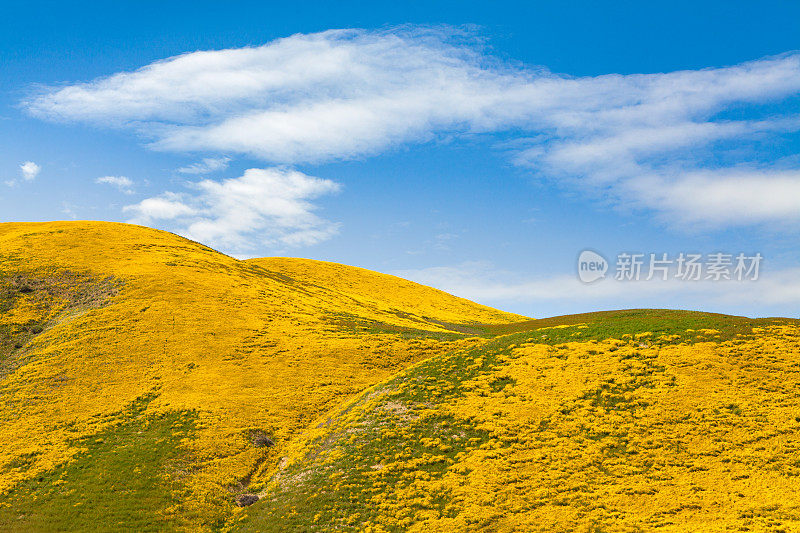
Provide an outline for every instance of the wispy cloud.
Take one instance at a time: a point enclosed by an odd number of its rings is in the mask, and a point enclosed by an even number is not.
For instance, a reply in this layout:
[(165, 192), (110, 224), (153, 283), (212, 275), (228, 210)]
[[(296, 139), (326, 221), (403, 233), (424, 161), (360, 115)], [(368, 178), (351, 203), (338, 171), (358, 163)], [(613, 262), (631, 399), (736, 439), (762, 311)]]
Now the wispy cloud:
[(99, 184), (107, 184), (115, 187), (125, 194), (133, 194), (134, 192), (133, 187), (134, 183), (131, 179), (124, 176), (105, 176), (96, 178), (95, 182)]
[(183, 235), (231, 253), (246, 254), (261, 245), (277, 248), (316, 244), (336, 234), (339, 226), (316, 215), (314, 206), (311, 201), (321, 196), (337, 192), (341, 188), (337, 183), (290, 170), (274, 168), (262, 169), (247, 169), (243, 176), (219, 181), (207, 179), (189, 183), (187, 192), (168, 192), (125, 207), (124, 211), (132, 216), (130, 222), (165, 227)]
[[(541, 67), (510, 65), (488, 55), (472, 35), (450, 28), (403, 27), (381, 31), (337, 30), (288, 37), (258, 47), (189, 53), (154, 63), (136, 71), (119, 73), (87, 83), (45, 89), (25, 102), (29, 112), (41, 117), (133, 129), (151, 139), (154, 149), (247, 154), (267, 161), (288, 164), (343, 159), (379, 153), (403, 143), (417, 143), (452, 134), (499, 133), (519, 137), (510, 154), (516, 164), (590, 194), (601, 194), (616, 206), (654, 210), (670, 221), (722, 225), (797, 222), (800, 205), (798, 167), (752, 147), (798, 133), (800, 120), (786, 111), (766, 116), (757, 108), (800, 95), (800, 53), (791, 53), (726, 67), (664, 73), (575, 77), (555, 74)], [(758, 119), (724, 118), (727, 110), (749, 108)]]
[(204, 158), (200, 161), (178, 169), (178, 172), (191, 175), (201, 175), (223, 170), (227, 168), (230, 161), (230, 157), (220, 157), (218, 158)]

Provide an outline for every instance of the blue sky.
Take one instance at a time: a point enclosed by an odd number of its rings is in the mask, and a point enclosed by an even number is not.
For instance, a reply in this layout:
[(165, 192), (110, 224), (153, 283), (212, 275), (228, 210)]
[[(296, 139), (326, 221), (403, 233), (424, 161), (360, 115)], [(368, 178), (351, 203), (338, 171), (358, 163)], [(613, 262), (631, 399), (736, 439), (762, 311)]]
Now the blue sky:
[[(3, 220), (93, 219), (137, 222), (181, 233), (237, 256), (288, 255), (336, 261), (401, 275), (491, 305), (532, 316), (632, 307), (686, 308), (751, 315), (800, 316), (800, 4), (793, 2), (672, 2), (665, 2), (411, 3), (280, 4), (233, 2), (4, 3), (0, 27), (0, 199)], [(759, 280), (682, 280), (625, 282), (612, 279), (618, 253), (763, 254)], [(587, 286), (576, 278), (576, 256), (586, 248), (601, 252), (610, 262), (610, 276)]]

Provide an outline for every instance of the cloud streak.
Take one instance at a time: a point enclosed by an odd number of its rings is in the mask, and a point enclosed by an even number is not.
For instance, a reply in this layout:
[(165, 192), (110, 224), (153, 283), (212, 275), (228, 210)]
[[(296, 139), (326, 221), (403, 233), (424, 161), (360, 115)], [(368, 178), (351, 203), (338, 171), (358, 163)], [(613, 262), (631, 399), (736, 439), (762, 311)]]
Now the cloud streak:
[[(258, 47), (189, 53), (82, 84), (46, 88), (24, 102), (29, 111), (39, 117), (132, 129), (146, 138), (153, 148), (164, 150), (238, 153), (281, 164), (315, 163), (374, 155), (403, 144), (426, 142), (447, 134), (496, 134), (517, 139), (509, 153), (515, 163), (543, 177), (607, 199), (618, 207), (653, 210), (672, 222), (713, 225), (796, 223), (800, 212), (799, 169), (754, 148), (759, 143), (775, 143), (800, 131), (800, 120), (787, 111), (766, 114), (758, 109), (800, 95), (800, 53), (791, 53), (726, 67), (664, 73), (578, 77), (555, 74), (542, 67), (507, 64), (486, 53), (474, 36), (452, 28), (401, 27), (382, 31), (340, 30), (283, 38)], [(725, 118), (730, 110), (749, 108), (752, 118)]]
[(103, 184), (110, 185), (117, 188), (117, 189), (126, 194), (134, 194), (133, 187), (134, 183), (131, 179), (124, 176), (102, 176), (104, 177), (99, 177), (94, 181), (98, 184)]
[(200, 161), (178, 169), (179, 173), (191, 175), (201, 175), (223, 170), (227, 168), (230, 161), (230, 157), (220, 157), (218, 158), (204, 158)]

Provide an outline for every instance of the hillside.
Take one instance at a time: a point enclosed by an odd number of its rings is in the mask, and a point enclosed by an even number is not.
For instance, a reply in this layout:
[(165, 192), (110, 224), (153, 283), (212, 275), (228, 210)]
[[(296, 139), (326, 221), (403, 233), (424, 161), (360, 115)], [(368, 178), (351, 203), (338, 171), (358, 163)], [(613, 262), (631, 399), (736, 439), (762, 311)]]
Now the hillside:
[[(104, 515), (102, 505), (122, 524), (153, 528), (224, 524), (231, 513), (233, 497), (261, 475), (267, 475), (289, 441), (315, 419), (345, 399), (414, 362), (462, 344), (466, 335), (456, 330), (476, 323), (512, 321), (520, 317), (472, 304), (446, 294), (402, 281), (395, 291), (387, 279), (386, 290), (397, 294), (384, 304), (247, 261), (239, 261), (171, 234), (137, 226), (92, 222), (0, 224), (3, 301), (0, 388), (0, 529), (40, 530), (46, 523), (85, 528)], [(347, 274), (355, 279), (366, 271), (352, 268)], [(320, 263), (306, 261), (306, 273), (312, 272)], [(140, 481), (138, 488), (129, 486), (132, 478)], [(261, 446), (269, 438), (275, 446)]]
[(393, 276), (355, 267), (334, 263), (302, 259), (277, 257), (254, 259), (247, 261), (267, 269), (282, 273), (304, 283), (321, 286), (335, 291), (355, 300), (361, 305), (386, 313), (398, 314), (417, 321), (433, 323), (457, 330), (469, 321), (484, 325), (524, 320), (525, 317), (500, 314), (496, 310), (476, 304), (468, 300), (445, 295), (441, 291)]
[(395, 277), (334, 263), (282, 258), (238, 260), (172, 234), (138, 226), (98, 222), (0, 223), (0, 506), (0, 531), (406, 531), (487, 531), (800, 530), (800, 449), (800, 320), (758, 319), (671, 310), (627, 310), (534, 320), (492, 309)]
[(243, 512), (237, 531), (327, 531), (332, 529), (371, 531), (800, 531), (800, 415), (800, 320), (747, 318), (691, 312), (632, 310), (532, 321), (509, 328), (523, 331), (499, 336), (487, 343), (432, 357), (371, 388), (308, 431), (305, 440), (293, 443), (281, 468), (264, 489), (261, 500)]

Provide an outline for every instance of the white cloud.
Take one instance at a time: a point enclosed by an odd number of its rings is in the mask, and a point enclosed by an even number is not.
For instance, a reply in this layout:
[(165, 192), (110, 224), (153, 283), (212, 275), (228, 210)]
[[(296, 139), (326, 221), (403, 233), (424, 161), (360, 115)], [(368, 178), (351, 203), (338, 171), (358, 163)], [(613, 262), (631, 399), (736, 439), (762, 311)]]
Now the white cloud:
[(230, 161), (230, 157), (222, 157), (218, 158), (204, 158), (199, 162), (194, 163), (178, 169), (178, 172), (191, 175), (197, 175), (206, 174), (226, 169)]
[(243, 176), (219, 181), (207, 179), (188, 184), (191, 192), (180, 193), (168, 192), (125, 207), (124, 211), (132, 215), (131, 222), (148, 225), (166, 224), (168, 228), (187, 237), (229, 252), (240, 254), (249, 252), (259, 245), (274, 247), (288, 247), (314, 244), (333, 237), (339, 226), (314, 214), (315, 207), (310, 201), (321, 196), (337, 192), (341, 187), (332, 181), (311, 176), (295, 171), (277, 168), (247, 169)]
[(158, 197), (148, 198), (142, 201), (137, 204), (125, 206), (122, 211), (134, 213), (134, 218), (129, 222), (148, 225), (160, 220), (171, 220), (196, 214), (196, 210), (181, 201), (182, 195), (170, 192), (165, 192)]
[(700, 310), (729, 309), (737, 305), (752, 313), (759, 309), (772, 309), (783, 306), (797, 313), (797, 303), (800, 299), (800, 268), (763, 272), (758, 280), (727, 281), (688, 281), (672, 278), (665, 281), (658, 278), (648, 281), (615, 281), (611, 272), (607, 279), (588, 284), (581, 282), (576, 275), (560, 275), (530, 279), (515, 273), (497, 270), (488, 262), (466, 262), (459, 265), (412, 270), (397, 270), (392, 274), (446, 291), (455, 295), (490, 305), (505, 307), (512, 306), (528, 311), (562, 305), (576, 309), (599, 308), (609, 309), (625, 307), (696, 309)]
[[(150, 139), (154, 149), (240, 153), (277, 163), (319, 162), (375, 154), (403, 143), (424, 142), (441, 135), (503, 132), (520, 137), (511, 154), (515, 162), (549, 179), (559, 180), (586, 192), (607, 194), (614, 205), (655, 210), (671, 220), (684, 221), (688, 209), (676, 207), (675, 194), (707, 199), (713, 206), (707, 211), (691, 209), (690, 218), (709, 224), (794, 222), (800, 207), (800, 196), (775, 195), (796, 190), (798, 168), (779, 168), (767, 150), (756, 151), (757, 142), (769, 143), (800, 130), (800, 120), (785, 112), (758, 119), (723, 118), (725, 111), (753, 106), (753, 117), (762, 115), (757, 106), (778, 102), (800, 94), (800, 53), (791, 53), (726, 67), (664, 73), (575, 77), (554, 74), (541, 67), (512, 66), (486, 54), (471, 36), (450, 28), (404, 27), (381, 31), (339, 30), (283, 38), (258, 47), (189, 53), (86, 83), (46, 89), (24, 102), (30, 112), (41, 117), (133, 129)], [(721, 208), (730, 197), (745, 210), (744, 214)], [(774, 194), (748, 195), (761, 184)], [(753, 204), (740, 202), (751, 196)]]
[(133, 194), (133, 186), (134, 184), (132, 180), (123, 176), (104, 176), (96, 178), (95, 182), (99, 184), (107, 184), (115, 187), (126, 194)]
[(30, 161), (26, 161), (20, 165), (20, 168), (22, 176), (25, 181), (31, 181), (35, 179), (39, 174), (41, 170), (40, 166), (34, 162)]
[(782, 171), (771, 170), (725, 169), (721, 170), (689, 171), (667, 180), (664, 175), (643, 175), (624, 184), (624, 188), (632, 193), (639, 203), (645, 207), (658, 207), (665, 216), (678, 221), (685, 226), (693, 224), (710, 225), (745, 225), (759, 222), (788, 223), (800, 221), (800, 170)]

